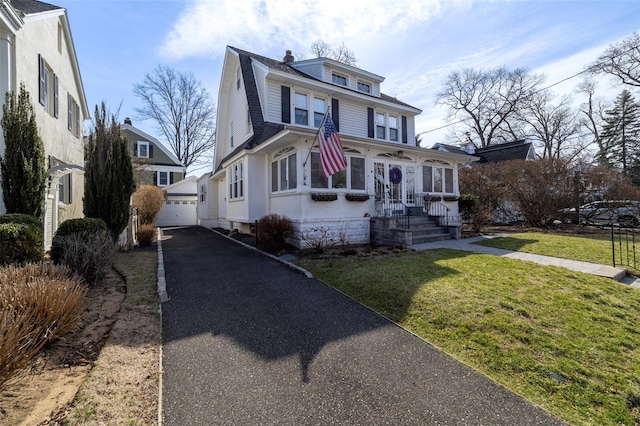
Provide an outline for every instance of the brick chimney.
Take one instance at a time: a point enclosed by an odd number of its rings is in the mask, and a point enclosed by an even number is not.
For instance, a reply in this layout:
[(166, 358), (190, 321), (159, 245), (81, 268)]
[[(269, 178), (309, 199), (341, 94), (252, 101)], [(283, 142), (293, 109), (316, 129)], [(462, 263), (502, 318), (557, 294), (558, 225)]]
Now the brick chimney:
[(292, 54), (291, 50), (286, 50), (286, 54), (283, 59), (283, 62), (288, 64), (294, 62), (294, 57)]
[(132, 125), (132, 122), (130, 118), (128, 117), (127, 116), (124, 120), (124, 124)]

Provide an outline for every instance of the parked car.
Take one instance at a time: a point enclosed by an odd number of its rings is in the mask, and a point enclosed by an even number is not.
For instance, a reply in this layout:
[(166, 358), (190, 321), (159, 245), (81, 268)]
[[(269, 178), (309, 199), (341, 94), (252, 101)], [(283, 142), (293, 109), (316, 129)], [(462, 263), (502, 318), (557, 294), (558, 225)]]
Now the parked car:
[(596, 201), (580, 206), (579, 211), (575, 208), (566, 208), (561, 210), (561, 214), (563, 222), (598, 225), (605, 225), (618, 224), (622, 226), (629, 226), (634, 227), (640, 225), (640, 202), (636, 201), (620, 200), (613, 200), (611, 201)]

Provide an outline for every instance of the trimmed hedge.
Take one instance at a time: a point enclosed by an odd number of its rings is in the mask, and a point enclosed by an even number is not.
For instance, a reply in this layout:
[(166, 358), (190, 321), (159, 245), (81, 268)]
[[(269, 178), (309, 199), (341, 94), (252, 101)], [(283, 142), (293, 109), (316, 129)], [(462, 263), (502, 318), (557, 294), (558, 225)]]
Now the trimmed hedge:
[(37, 262), (43, 260), (43, 232), (41, 228), (32, 224), (10, 223), (0, 224), (0, 265), (6, 265), (14, 263)]
[(64, 237), (77, 233), (83, 233), (89, 235), (94, 235), (100, 233), (107, 233), (108, 229), (106, 224), (103, 220), (96, 218), (80, 218), (76, 219), (70, 219), (63, 222), (58, 228), (52, 242), (51, 253), (51, 258), (57, 265), (62, 257), (63, 241)]
[(17, 224), (27, 224), (36, 226), (42, 229), (42, 222), (35, 217), (30, 215), (17, 213), (7, 214), (0, 215), (0, 224), (12, 223)]

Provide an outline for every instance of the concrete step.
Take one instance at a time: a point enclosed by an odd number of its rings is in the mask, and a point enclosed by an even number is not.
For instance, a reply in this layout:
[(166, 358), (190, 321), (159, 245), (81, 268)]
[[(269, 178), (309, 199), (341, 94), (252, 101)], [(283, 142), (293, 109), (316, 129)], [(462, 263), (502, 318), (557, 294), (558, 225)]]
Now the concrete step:
[(446, 233), (441, 233), (437, 234), (432, 234), (418, 237), (414, 234), (412, 238), (412, 245), (419, 244), (428, 243), (446, 240), (452, 239), (454, 237), (450, 234)]
[(411, 232), (414, 237), (419, 237), (436, 234), (443, 234), (444, 232), (443, 228), (438, 226), (435, 226), (431, 227), (426, 227), (414, 229), (411, 229)]

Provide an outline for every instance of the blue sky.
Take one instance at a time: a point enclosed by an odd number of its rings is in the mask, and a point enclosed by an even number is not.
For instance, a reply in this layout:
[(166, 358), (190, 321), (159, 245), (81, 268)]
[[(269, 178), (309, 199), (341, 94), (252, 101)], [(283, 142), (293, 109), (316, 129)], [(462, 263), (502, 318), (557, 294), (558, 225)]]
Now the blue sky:
[[(309, 47), (314, 40), (321, 39), (335, 46), (342, 43), (355, 52), (359, 67), (385, 77), (381, 91), (424, 110), (416, 120), (416, 132), (424, 132), (447, 124), (446, 110), (434, 104), (434, 96), (449, 72), (466, 67), (490, 68), (504, 65), (508, 68), (526, 67), (536, 72), (544, 72), (550, 84), (579, 72), (599, 55), (608, 45), (640, 30), (640, 1), (560, 1), (350, 0), (346, 1), (274, 0), (186, 0), (182, 1), (124, 0), (49, 0), (67, 9), (90, 111), (104, 99), (113, 112), (120, 105), (119, 118), (132, 117), (135, 126), (159, 137), (151, 122), (138, 122), (134, 110), (141, 103), (133, 94), (133, 84), (139, 82), (160, 63), (183, 72), (192, 72), (216, 100), (225, 46), (230, 45), (280, 60), (287, 49), (310, 58)], [(599, 88), (601, 96), (614, 97), (622, 88), (612, 86), (610, 79), (602, 79)], [(552, 89), (559, 94), (570, 93), (582, 79), (575, 78)], [(444, 140), (445, 130), (425, 133), (426, 146)]]

